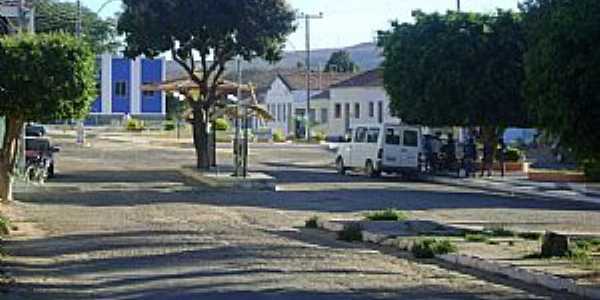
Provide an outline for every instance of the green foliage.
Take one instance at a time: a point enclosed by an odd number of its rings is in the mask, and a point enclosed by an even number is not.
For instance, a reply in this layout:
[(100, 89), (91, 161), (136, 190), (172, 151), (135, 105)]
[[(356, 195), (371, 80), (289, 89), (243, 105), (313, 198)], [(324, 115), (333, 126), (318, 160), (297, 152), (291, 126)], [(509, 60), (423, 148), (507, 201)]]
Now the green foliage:
[(415, 243), (412, 248), (411, 251), (416, 258), (424, 259), (428, 259), (435, 258), (436, 255), (442, 255), (457, 252), (457, 248), (452, 242), (448, 240), (444, 240), (440, 241), (433, 239), (429, 239), (425, 240), (422, 240)]
[(318, 222), (319, 218), (317, 216), (313, 216), (305, 222), (305, 227), (307, 228), (311, 228), (315, 229), (318, 228)]
[(513, 237), (516, 235), (513, 231), (506, 229), (503, 227), (493, 227), (489, 228), (485, 228), (483, 231), (484, 234), (493, 237)]
[(165, 121), (163, 124), (163, 129), (166, 131), (172, 131), (176, 129), (176, 123), (173, 121)]
[(88, 46), (75, 38), (64, 34), (38, 34), (36, 35), (26, 35), (8, 36), (0, 38), (0, 71), (0, 100), (0, 115), (4, 115), (10, 118), (17, 118), (23, 121), (40, 122), (47, 122), (56, 120), (77, 119), (86, 115), (95, 96), (95, 56)]
[(325, 72), (331, 72), (352, 73), (357, 72), (359, 69), (352, 59), (350, 53), (344, 50), (340, 50), (332, 53), (325, 67)]
[[(35, 21), (36, 33), (54, 33), (61, 32), (74, 34), (76, 26), (77, 7), (75, 2), (71, 2), (52, 0), (38, 0), (34, 2), (35, 4)], [(120, 45), (117, 37), (116, 24), (116, 20), (112, 19), (103, 20), (97, 14), (86, 7), (82, 6), (82, 38), (91, 45), (93, 50), (99, 53), (116, 51)]]
[(500, 10), (494, 14), (459, 14), (450, 12), (446, 15), (417, 13), (415, 24), (392, 22), (392, 30), (379, 33), (380, 45), (384, 50), (383, 72), (385, 89), (391, 97), (391, 108), (394, 114), (409, 123), (433, 126), (486, 126), (492, 128), (501, 128), (526, 125), (528, 121), (523, 98), (521, 94), (524, 72), (523, 67), (524, 35), (519, 17), (512, 12)]
[(10, 234), (11, 225), (9, 220), (1, 216), (0, 217), (0, 236), (6, 235)]
[(525, 233), (521, 233), (517, 234), (517, 236), (523, 239), (530, 240), (534, 240), (538, 241), (542, 239), (543, 234), (539, 233), (531, 232), (523, 232)]
[(215, 120), (215, 129), (218, 131), (226, 131), (228, 130), (230, 126), (226, 119), (220, 118)]
[(145, 125), (143, 121), (138, 119), (133, 118), (129, 118), (131, 119), (128, 119), (125, 125), (125, 129), (128, 131), (142, 131), (145, 129)]
[(408, 215), (404, 212), (393, 209), (385, 209), (387, 210), (369, 213), (365, 215), (366, 219), (370, 220), (371, 221), (404, 221), (408, 219)]
[(465, 237), (465, 241), (472, 243), (485, 243), (489, 241), (489, 236), (482, 234), (466, 234)]
[(600, 159), (600, 130), (600, 81), (600, 54), (597, 50), (600, 46), (600, 0), (526, 0), (521, 7), (525, 15), (524, 22), (527, 34), (528, 49), (525, 55), (525, 68), (527, 77), (525, 85), (525, 93), (529, 106), (534, 113), (538, 125), (548, 130), (552, 135), (561, 137), (561, 143), (572, 149), (579, 160)]
[(522, 160), (523, 155), (522, 151), (516, 148), (510, 147), (508, 147), (504, 156), (506, 162), (518, 162)]
[(363, 226), (359, 223), (351, 223), (344, 226), (343, 230), (339, 231), (338, 234), (338, 239), (344, 241), (351, 242), (358, 241), (362, 241), (362, 236)]
[(284, 136), (283, 132), (279, 131), (275, 131), (273, 134), (273, 141), (277, 143), (282, 143), (286, 141), (286, 137)]
[(600, 182), (600, 160), (598, 159), (592, 159), (584, 162), (584, 170), (586, 177), (589, 181), (598, 182)]
[(323, 132), (317, 132), (313, 137), (313, 139), (317, 142), (321, 142), (325, 141), (327, 137), (325, 133)]

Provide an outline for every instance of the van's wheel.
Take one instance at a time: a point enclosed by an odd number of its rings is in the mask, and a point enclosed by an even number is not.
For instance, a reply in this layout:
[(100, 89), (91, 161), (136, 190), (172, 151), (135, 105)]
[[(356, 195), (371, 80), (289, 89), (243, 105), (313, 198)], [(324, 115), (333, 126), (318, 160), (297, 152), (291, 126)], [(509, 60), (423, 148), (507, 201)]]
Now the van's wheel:
[(336, 165), (337, 173), (341, 175), (345, 175), (346, 174), (346, 170), (343, 159), (341, 157), (336, 160)]
[(366, 163), (365, 168), (365, 172), (368, 177), (375, 178), (379, 177), (381, 174), (381, 172), (377, 171), (374, 166), (372, 162), (373, 161), (368, 160)]

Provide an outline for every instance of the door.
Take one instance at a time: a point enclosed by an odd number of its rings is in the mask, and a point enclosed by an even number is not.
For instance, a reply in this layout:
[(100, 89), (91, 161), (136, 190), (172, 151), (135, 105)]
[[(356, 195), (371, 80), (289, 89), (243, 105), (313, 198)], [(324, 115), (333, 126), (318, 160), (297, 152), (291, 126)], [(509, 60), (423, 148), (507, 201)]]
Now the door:
[(402, 158), (400, 164), (401, 168), (418, 168), (419, 164), (420, 142), (420, 131), (417, 129), (402, 129), (402, 142), (401, 148)]
[(400, 167), (400, 163), (402, 159), (401, 144), (401, 138), (402, 132), (399, 127), (384, 127), (383, 152), (382, 163), (384, 167), (395, 168)]
[(353, 139), (351, 155), (351, 166), (354, 168), (359, 168), (364, 167), (366, 161), (368, 148), (367, 137), (368, 133), (368, 129), (365, 127), (357, 127), (355, 130), (354, 139)]

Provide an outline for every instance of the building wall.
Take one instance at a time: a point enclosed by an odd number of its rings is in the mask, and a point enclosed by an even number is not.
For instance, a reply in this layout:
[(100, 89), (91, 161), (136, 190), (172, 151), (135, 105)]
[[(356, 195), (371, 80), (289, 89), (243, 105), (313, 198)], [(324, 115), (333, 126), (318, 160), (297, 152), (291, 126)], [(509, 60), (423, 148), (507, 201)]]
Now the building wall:
[[(141, 81), (142, 85), (157, 82), (161, 82), (163, 77), (163, 65), (161, 60), (155, 60), (143, 59), (141, 67)], [(163, 113), (165, 109), (163, 101), (163, 93), (159, 92), (142, 92), (141, 97), (141, 113), (145, 114), (149, 113), (154, 114), (158, 114)]]
[(265, 107), (270, 112), (274, 119), (275, 120), (264, 124), (275, 131), (281, 131), (284, 135), (288, 135), (292, 133), (292, 129), (293, 117), (292, 118), (293, 111), (294, 95), (278, 77), (272, 84), (265, 98)]
[[(400, 119), (392, 117), (389, 109), (390, 101), (388, 96), (383, 87), (353, 87), (349, 88), (333, 88), (330, 92), (331, 94), (329, 104), (329, 117), (328, 136), (343, 136), (346, 132), (348, 126), (352, 127), (356, 125), (387, 123), (399, 123)], [(336, 116), (336, 104), (341, 106), (341, 115)], [(360, 106), (358, 118), (356, 114), (356, 105)], [(374, 111), (370, 115), (370, 104), (372, 103)], [(349, 108), (348, 115), (349, 119), (346, 119), (346, 107)], [(379, 108), (380, 104), (382, 118), (379, 117)]]
[[(112, 61), (112, 100), (112, 113), (120, 113), (122, 114), (131, 113), (131, 94), (132, 62), (131, 60), (123, 58), (114, 58)], [(117, 86), (124, 83), (125, 89), (123, 94), (118, 94)]]

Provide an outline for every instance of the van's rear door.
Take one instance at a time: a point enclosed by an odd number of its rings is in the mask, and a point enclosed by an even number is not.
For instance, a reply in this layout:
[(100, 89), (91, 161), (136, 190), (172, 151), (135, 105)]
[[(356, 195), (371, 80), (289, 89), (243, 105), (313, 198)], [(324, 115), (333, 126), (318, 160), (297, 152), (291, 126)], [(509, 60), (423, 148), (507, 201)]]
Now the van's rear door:
[(419, 155), (421, 151), (421, 131), (417, 128), (413, 128), (407, 127), (402, 129), (401, 154), (400, 167), (405, 168), (419, 168)]
[(394, 126), (384, 126), (383, 150), (383, 154), (382, 163), (384, 168), (389, 167), (396, 168), (401, 166), (400, 164), (402, 160), (401, 143), (402, 131), (400, 127)]

